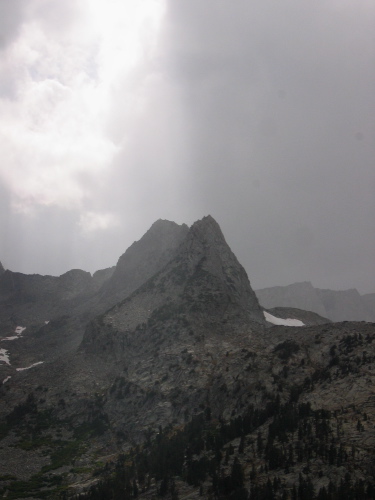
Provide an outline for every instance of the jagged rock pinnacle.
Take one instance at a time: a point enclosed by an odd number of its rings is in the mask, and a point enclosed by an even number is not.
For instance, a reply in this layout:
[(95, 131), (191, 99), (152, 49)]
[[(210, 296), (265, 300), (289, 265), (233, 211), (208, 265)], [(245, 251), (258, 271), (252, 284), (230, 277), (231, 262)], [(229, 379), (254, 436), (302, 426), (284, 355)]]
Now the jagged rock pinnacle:
[[(262, 311), (259, 305), (257, 297), (252, 289), (246, 272), (231, 250), (224, 237), (219, 225), (212, 216), (209, 215), (198, 221), (193, 224), (183, 244), (181, 245), (180, 252), (192, 266), (196, 266), (197, 270), (202, 271), (213, 277), (221, 290), (223, 300), (228, 300), (233, 307), (235, 304), (251, 319), (262, 323), (264, 319)], [(193, 277), (198, 273), (194, 272)]]
[[(181, 336), (188, 334), (186, 328), (180, 326), (179, 321), (183, 321), (193, 331), (225, 336), (228, 332), (247, 331), (252, 322), (265, 325), (264, 315), (257, 298), (251, 287), (245, 271), (227, 244), (219, 226), (212, 217), (208, 216), (193, 224), (167, 264), (155, 273), (134, 292), (89, 326), (84, 337), (82, 347), (93, 352), (102, 352), (121, 357), (124, 347), (125, 339), (130, 337), (140, 342), (140, 332), (142, 331), (144, 347), (154, 336), (155, 331), (168, 331), (178, 330)], [(151, 230), (133, 247), (139, 246), (140, 250), (145, 250), (144, 241), (150, 237)], [(121, 259), (125, 262), (131, 257), (134, 248), (130, 247)], [(113, 348), (109, 350), (106, 343), (112, 344)]]

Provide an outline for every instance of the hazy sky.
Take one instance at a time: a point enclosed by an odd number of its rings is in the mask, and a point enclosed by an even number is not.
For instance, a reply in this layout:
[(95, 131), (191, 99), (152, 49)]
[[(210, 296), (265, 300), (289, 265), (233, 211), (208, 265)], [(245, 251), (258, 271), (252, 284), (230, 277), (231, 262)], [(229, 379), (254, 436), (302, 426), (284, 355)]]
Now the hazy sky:
[(92, 271), (114, 265), (126, 248), (160, 218), (190, 224), (210, 213), (219, 223), (229, 244), (247, 270), (254, 289), (308, 280), (319, 288), (346, 289), (354, 286), (362, 293), (375, 292), (375, 4), (373, 0), (261, 0), (63, 0), (0, 0), (0, 262), (12, 271), (59, 275), (74, 267)]

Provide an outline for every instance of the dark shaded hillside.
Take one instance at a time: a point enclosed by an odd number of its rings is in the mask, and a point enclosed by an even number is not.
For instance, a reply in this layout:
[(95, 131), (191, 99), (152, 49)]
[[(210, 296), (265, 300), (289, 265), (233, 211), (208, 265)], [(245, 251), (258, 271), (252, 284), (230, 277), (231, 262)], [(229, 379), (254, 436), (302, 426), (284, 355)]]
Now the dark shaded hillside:
[[(174, 254), (188, 229), (185, 225), (179, 226), (173, 222), (158, 220), (140, 240), (134, 243), (120, 258), (117, 266), (95, 272), (92, 277), (88, 272), (80, 270), (72, 270), (58, 277), (51, 276), (29, 275), (7, 271), (0, 275), (0, 338), (14, 338), (16, 328), (21, 325), (25, 330), (16, 342), (4, 341), (3, 348), (11, 348), (11, 364), (18, 368), (71, 353), (78, 347), (81, 341), (88, 321), (126, 297), (165, 265)], [(0, 381), (3, 370), (3, 379), (12, 374), (12, 369), (0, 365)]]
[[(248, 385), (251, 377), (244, 374), (236, 379), (244, 382), (249, 391), (246, 400), (238, 386), (225, 386), (231, 395), (231, 401), (224, 406), (232, 411), (226, 418), (212, 409), (208, 402), (197, 409), (190, 422), (181, 427), (169, 425), (150, 434), (141, 447), (135, 447), (112, 463), (101, 481), (87, 493), (78, 498), (139, 498), (150, 498), (154, 495), (169, 498), (224, 498), (262, 498), (359, 499), (374, 498), (374, 456), (372, 450), (374, 442), (374, 395), (365, 387), (370, 382), (363, 380), (363, 374), (371, 372), (375, 358), (373, 349), (374, 331), (371, 325), (349, 323), (340, 325), (329, 325), (325, 328), (312, 327), (300, 329), (293, 335), (291, 328), (275, 327), (276, 345), (266, 350), (273, 381), (268, 380), (268, 370), (259, 370), (261, 351), (249, 355), (244, 348), (243, 366), (250, 360), (253, 369), (261, 372), (263, 379), (256, 386)], [(365, 358), (358, 358), (360, 352), (366, 352)], [(248, 401), (244, 404), (238, 405), (238, 401)], [(350, 394), (344, 390), (350, 387)]]

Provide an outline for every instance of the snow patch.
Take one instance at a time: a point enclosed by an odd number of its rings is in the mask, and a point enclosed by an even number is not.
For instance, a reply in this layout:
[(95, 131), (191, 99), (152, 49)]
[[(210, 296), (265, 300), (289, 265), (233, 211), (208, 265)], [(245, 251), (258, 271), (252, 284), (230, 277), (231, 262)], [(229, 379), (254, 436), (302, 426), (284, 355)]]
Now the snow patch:
[(4, 349), (0, 349), (0, 362), (2, 362), (2, 361), (9, 365), (10, 365), (9, 356), (8, 351)]
[(2, 384), (5, 384), (10, 378), (11, 380), (11, 376), (8, 376), (3, 380)]
[(0, 340), (3, 341), (10, 341), (15, 340), (21, 337), (22, 337), (22, 333), (26, 328), (27, 327), (17, 326), (14, 333), (15, 333), (18, 335), (6, 337)]
[(43, 323), (45, 323), (45, 325), (49, 324), (49, 322), (51, 321), (47, 320)]
[(288, 318), (289, 319), (278, 318), (265, 311), (263, 311), (266, 321), (271, 323), (275, 325), (290, 326), (300, 327), (301, 326), (305, 326), (305, 324), (301, 321), (296, 319)]
[(37, 362), (33, 364), (28, 367), (22, 368), (17, 368), (16, 371), (22, 371), (27, 370), (31, 368), (41, 364), (45, 362), (41, 361), (39, 362)]

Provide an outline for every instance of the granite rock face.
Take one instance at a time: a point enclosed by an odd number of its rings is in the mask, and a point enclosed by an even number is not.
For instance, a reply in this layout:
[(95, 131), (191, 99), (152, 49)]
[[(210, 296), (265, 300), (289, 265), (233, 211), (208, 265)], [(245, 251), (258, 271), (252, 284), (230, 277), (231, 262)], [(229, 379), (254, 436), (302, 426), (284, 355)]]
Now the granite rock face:
[[(248, 319), (264, 324), (264, 318), (257, 298), (251, 287), (247, 274), (227, 244), (218, 224), (210, 215), (192, 225), (185, 241), (180, 250), (180, 259), (185, 260), (185, 264), (193, 273), (193, 277), (205, 273), (220, 289), (223, 302), (218, 302), (219, 307), (228, 311), (234, 309), (239, 316), (243, 315)], [(196, 284), (200, 284), (199, 277)]]
[(220, 332), (230, 320), (237, 325), (255, 322), (261, 325), (265, 324), (263, 313), (256, 296), (251, 287), (246, 273), (228, 246), (218, 224), (212, 217), (208, 216), (193, 224), (169, 263), (141, 286), (132, 294), (88, 326), (81, 348), (93, 352), (109, 352), (108, 343), (111, 344), (114, 355), (118, 356), (132, 338), (139, 337), (140, 330), (147, 331), (146, 336), (152, 334), (154, 318), (166, 318), (182, 315), (189, 324), (195, 325), (200, 329), (206, 324)]
[(119, 259), (112, 275), (101, 289), (100, 300), (106, 302), (111, 305), (123, 299), (131, 293), (166, 265), (173, 257), (188, 231), (188, 225), (179, 225), (174, 222), (159, 219), (151, 227), (140, 240), (133, 243)]

